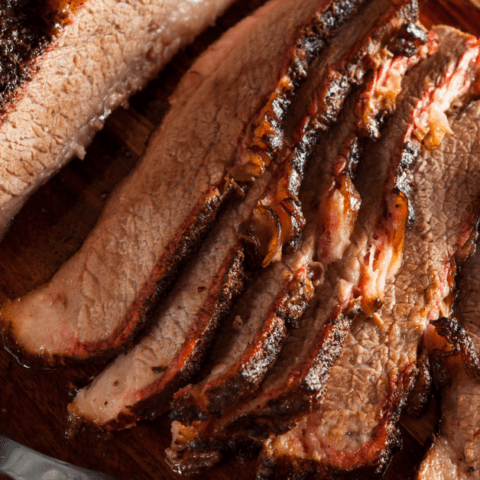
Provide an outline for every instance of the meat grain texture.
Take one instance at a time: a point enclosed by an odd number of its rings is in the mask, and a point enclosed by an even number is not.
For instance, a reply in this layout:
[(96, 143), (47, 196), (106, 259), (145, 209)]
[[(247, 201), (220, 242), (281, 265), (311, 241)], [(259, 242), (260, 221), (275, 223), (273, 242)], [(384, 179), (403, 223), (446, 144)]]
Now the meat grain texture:
[[(437, 379), (441, 397), (441, 415), (439, 431), (433, 438), (433, 443), (427, 452), (417, 474), (417, 480), (472, 480), (480, 477), (480, 439), (478, 434), (480, 422), (480, 385), (478, 355), (480, 351), (480, 319), (479, 315), (480, 295), (480, 249), (477, 241), (476, 251), (461, 270), (458, 276), (458, 287), (459, 293), (455, 301), (453, 315), (463, 329), (458, 332), (466, 337), (458, 343), (442, 345), (447, 355), (439, 365), (441, 380)], [(473, 125), (464, 133), (479, 138), (478, 125)], [(480, 114), (479, 106), (472, 110), (472, 114)], [(429, 337), (433, 332), (428, 332)]]

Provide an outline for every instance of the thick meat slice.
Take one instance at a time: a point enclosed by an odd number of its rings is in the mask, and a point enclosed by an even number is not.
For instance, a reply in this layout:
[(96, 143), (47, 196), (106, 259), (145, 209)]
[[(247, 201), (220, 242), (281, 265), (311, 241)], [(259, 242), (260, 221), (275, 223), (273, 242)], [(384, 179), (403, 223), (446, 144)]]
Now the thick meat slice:
[(2, 48), (0, 55), (0, 119), (5, 120), (0, 129), (0, 239), (4, 234), (11, 219), (34, 191), (75, 155), (82, 157), (95, 132), (102, 128), (104, 119), (115, 108), (144, 86), (179, 49), (210, 24), (233, 0), (208, 0), (200, 2), (189, 0), (164, 0), (123, 2), (118, 0), (22, 1), (3, 1), (0, 10), (0, 41)]
[[(395, 279), (388, 280), (384, 305), (370, 320), (358, 319), (347, 337), (342, 357), (333, 368), (325, 394), (316, 411), (304, 417), (295, 428), (281, 436), (267, 440), (261, 458), (258, 478), (283, 478), (301, 470), (306, 478), (343, 478), (351, 474), (359, 476), (380, 473), (388, 464), (393, 449), (398, 443), (397, 421), (415, 377), (418, 346), (429, 320), (449, 312), (456, 257), (474, 231), (478, 215), (480, 169), (477, 153), (480, 140), (477, 125), (480, 102), (475, 102), (456, 117), (452, 127), (454, 134), (445, 139), (439, 151), (425, 151), (415, 169), (413, 190), (410, 197), (415, 215), (415, 223), (406, 235), (403, 264)], [(463, 64), (462, 82), (452, 84), (457, 92), (470, 83), (478, 52), (478, 45), (472, 47), (472, 40), (451, 29), (439, 28), (438, 32), (442, 40), (441, 49), (455, 59), (463, 52), (458, 63), (444, 60), (436, 66), (437, 70), (458, 71)], [(451, 95), (444, 91), (437, 99), (442, 101)]]
[(454, 314), (458, 322), (444, 318), (434, 322), (435, 328), (427, 332), (427, 343), (433, 344), (435, 351), (435, 379), (442, 396), (440, 428), (418, 471), (417, 480), (471, 480), (479, 478), (480, 470), (480, 441), (478, 432), (480, 424), (480, 366), (477, 353), (480, 349), (480, 320), (479, 316), (480, 294), (480, 250), (477, 244), (475, 253), (461, 270), (457, 284), (459, 292), (454, 305)]
[[(236, 43), (232, 49), (232, 33), (221, 50), (213, 49), (203, 57), (202, 65), (215, 64), (216, 69), (196, 84), (195, 93), (183, 83), (184, 97), (178, 98), (137, 168), (112, 194), (99, 221), (80, 250), (60, 268), (51, 281), (20, 299), (7, 303), (0, 312), (0, 320), (10, 348), (32, 358), (39, 356), (46, 362), (53, 363), (65, 357), (85, 358), (111, 351), (132, 337), (145, 320), (145, 315), (166, 287), (181, 261), (192, 249), (212, 222), (231, 184), (223, 179), (234, 157), (243, 132), (280, 76), (284, 52), (295, 29), (302, 24), (318, 9), (327, 9), (332, 2), (311, 0), (300, 9), (294, 7), (291, 0), (275, 0), (236, 30)], [(349, 9), (337, 8), (333, 12), (341, 13), (340, 21)], [(329, 23), (331, 29), (337, 26), (334, 15)]]

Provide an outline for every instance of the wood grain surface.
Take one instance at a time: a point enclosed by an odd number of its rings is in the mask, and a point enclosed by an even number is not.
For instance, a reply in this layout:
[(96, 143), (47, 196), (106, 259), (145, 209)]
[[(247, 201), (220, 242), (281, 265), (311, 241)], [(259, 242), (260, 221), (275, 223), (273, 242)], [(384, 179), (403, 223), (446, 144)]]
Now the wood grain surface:
[[(14, 298), (47, 281), (59, 266), (77, 250), (94, 224), (110, 191), (132, 168), (143, 151), (152, 130), (159, 125), (168, 108), (168, 99), (182, 75), (201, 52), (228, 28), (264, 2), (260, 0), (240, 0), (217, 23), (177, 56), (148, 88), (131, 100), (129, 109), (120, 109), (113, 113), (90, 147), (84, 161), (74, 160), (53, 179), (34, 195), (16, 219), (8, 235), (0, 245), (0, 303), (9, 298)], [(173, 473), (165, 464), (164, 451), (171, 441), (167, 414), (133, 428), (104, 438), (83, 430), (73, 438), (67, 437), (66, 406), (76, 388), (86, 385), (105, 365), (97, 364), (48, 370), (25, 369), (8, 352), (0, 350), (0, 433), (45, 454), (84, 467), (105, 472), (121, 480), (179, 479), (184, 477)], [(404, 480), (412, 477), (437, 421), (436, 401), (432, 400), (427, 413), (419, 419), (403, 414), (401, 421), (403, 448), (395, 456), (385, 476), (385, 480)], [(421, 2), (422, 20), (428, 27), (443, 22), (480, 36), (480, 13), (469, 7), (466, 0), (431, 0)], [(256, 459), (228, 458), (201, 478), (212, 480), (246, 480), (254, 478)]]

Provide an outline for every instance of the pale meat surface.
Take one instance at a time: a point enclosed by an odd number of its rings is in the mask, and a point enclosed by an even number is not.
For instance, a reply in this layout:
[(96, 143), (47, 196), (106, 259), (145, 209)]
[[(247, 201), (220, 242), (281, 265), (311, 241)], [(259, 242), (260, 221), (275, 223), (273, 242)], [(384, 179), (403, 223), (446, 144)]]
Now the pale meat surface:
[(33, 192), (74, 156), (84, 157), (86, 147), (111, 111), (144, 86), (177, 51), (213, 22), (216, 17), (231, 4), (233, 0), (208, 0), (200, 2), (192, 0), (156, 0), (124, 2), (117, 0), (89, 0), (80, 10), (72, 25), (68, 25), (58, 41), (54, 40), (42, 57), (37, 61), (40, 67), (33, 80), (25, 85), (26, 92), (0, 129), (0, 238), (4, 234), (11, 220)]

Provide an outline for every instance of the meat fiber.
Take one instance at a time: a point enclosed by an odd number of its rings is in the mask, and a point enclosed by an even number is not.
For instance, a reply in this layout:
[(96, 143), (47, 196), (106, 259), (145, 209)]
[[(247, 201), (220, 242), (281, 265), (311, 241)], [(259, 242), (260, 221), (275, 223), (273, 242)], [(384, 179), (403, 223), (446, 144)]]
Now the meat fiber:
[(417, 480), (472, 480), (478, 478), (480, 470), (480, 442), (478, 431), (480, 422), (478, 405), (480, 400), (480, 366), (477, 353), (480, 349), (480, 321), (478, 313), (480, 298), (480, 251), (477, 244), (475, 253), (461, 269), (457, 285), (459, 292), (454, 305), (454, 319), (444, 318), (434, 322), (434, 328), (430, 327), (427, 334), (427, 344), (436, 350), (432, 353), (435, 365), (435, 380), (441, 394), (441, 416), (439, 432), (433, 437), (433, 443), (427, 452), (417, 474)]
[(223, 180), (227, 171), (232, 165), (244, 132), (262, 116), (261, 107), (282, 74), (282, 60), (288, 56), (294, 32), (317, 11), (330, 11), (329, 23), (317, 34), (324, 37), (336, 29), (355, 9), (355, 2), (345, 0), (341, 3), (344, 8), (331, 8), (335, 2), (309, 0), (302, 9), (292, 7), (289, 0), (276, 0), (256, 13), (252, 20), (236, 30), (236, 42), (231, 49), (233, 33), (223, 49), (213, 50), (200, 61), (209, 74), (195, 82), (195, 91), (185, 83), (162, 127), (155, 135), (138, 167), (112, 194), (96, 226), (78, 252), (60, 268), (51, 281), (20, 299), (7, 303), (0, 311), (0, 321), (8, 347), (28, 358), (50, 363), (62, 362), (66, 358), (80, 359), (110, 353), (130, 339), (144, 323), (146, 315), (170, 282), (180, 263), (198, 243), (212, 223), (219, 208), (232, 190), (232, 182)]
[[(257, 478), (292, 478), (301, 471), (305, 478), (343, 478), (352, 475), (370, 478), (384, 470), (398, 441), (397, 422), (415, 378), (418, 346), (429, 320), (450, 311), (456, 261), (474, 231), (478, 217), (479, 181), (479, 165), (477, 155), (479, 138), (476, 123), (480, 102), (475, 102), (455, 117), (452, 126), (453, 134), (448, 137), (437, 151), (424, 150), (414, 172), (413, 190), (409, 197), (416, 219), (405, 240), (403, 264), (397, 276), (387, 282), (384, 306), (369, 320), (359, 316), (347, 338), (342, 356), (334, 367), (324, 397), (314, 411), (301, 419), (296, 427), (283, 435), (266, 440)], [(438, 103), (447, 100), (448, 105), (462, 105), (458, 101), (465, 98), (475, 77), (479, 48), (476, 39), (449, 28), (440, 27), (436, 29), (441, 39), (440, 53), (418, 68), (428, 68), (430, 81), (436, 84), (436, 101), (432, 105), (436, 111)], [(443, 79), (437, 74), (434, 70), (443, 72)], [(416, 88), (426, 84), (417, 81)]]
[(177, 51), (210, 24), (233, 0), (209, 0), (200, 2), (191, 0), (163, 0), (122, 2), (118, 0), (39, 0), (6, 1), (0, 6), (0, 93), (0, 180), (0, 238), (4, 235), (11, 220), (33, 192), (74, 156), (84, 157), (86, 147), (111, 111), (144, 86)]

